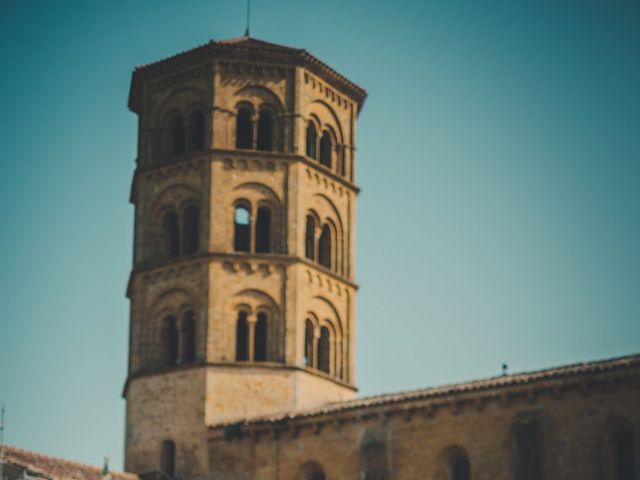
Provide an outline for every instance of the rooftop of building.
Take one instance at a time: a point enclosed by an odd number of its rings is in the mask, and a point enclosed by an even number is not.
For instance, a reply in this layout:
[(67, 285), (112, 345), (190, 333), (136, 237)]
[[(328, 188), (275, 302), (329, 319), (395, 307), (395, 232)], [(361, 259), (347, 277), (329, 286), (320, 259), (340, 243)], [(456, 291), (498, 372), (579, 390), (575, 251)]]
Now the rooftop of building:
[[(101, 480), (105, 478), (103, 474), (103, 468), (68, 460), (58, 457), (51, 456), (12, 446), (3, 446), (4, 465), (19, 467), (28, 477), (39, 478), (54, 480)], [(109, 478), (112, 480), (137, 480), (139, 476), (123, 472), (109, 471)]]
[(312, 409), (275, 415), (250, 418), (240, 422), (232, 422), (223, 424), (211, 425), (211, 429), (221, 428), (231, 425), (256, 425), (282, 424), (292, 421), (376, 407), (393, 405), (411, 401), (447, 398), (452, 398), (469, 393), (497, 391), (520, 386), (534, 386), (561, 380), (591, 376), (603, 373), (620, 371), (640, 366), (640, 353), (626, 356), (573, 364), (534, 371), (508, 374), (465, 382), (420, 389), (366, 397), (354, 400), (332, 403)]
[(139, 65), (134, 69), (129, 100), (129, 108), (136, 113), (141, 94), (138, 80), (148, 74), (160, 71), (167, 66), (175, 64), (182, 66), (181, 62), (186, 60), (198, 62), (208, 58), (213, 58), (217, 55), (230, 55), (245, 53), (251, 54), (251, 61), (258, 60), (253, 55), (258, 54), (263, 54), (265, 58), (270, 54), (275, 54), (282, 61), (298, 66), (303, 66), (315, 73), (324, 77), (335, 86), (340, 88), (350, 95), (355, 101), (359, 112), (367, 95), (365, 90), (304, 49), (291, 47), (272, 43), (249, 36), (219, 40), (210, 40), (209, 42), (150, 63)]

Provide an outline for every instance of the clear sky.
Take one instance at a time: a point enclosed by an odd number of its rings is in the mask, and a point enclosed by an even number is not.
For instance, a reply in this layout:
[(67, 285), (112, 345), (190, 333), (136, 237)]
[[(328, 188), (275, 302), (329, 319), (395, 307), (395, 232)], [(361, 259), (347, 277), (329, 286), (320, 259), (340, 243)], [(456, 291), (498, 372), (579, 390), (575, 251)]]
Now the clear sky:
[[(640, 352), (640, 3), (636, 0), (560, 0), (502, 1), (254, 0), (252, 35), (269, 41), (305, 48), (370, 92), (359, 121), (357, 182), (362, 188), (358, 206), (357, 256), (358, 310), (357, 382), (364, 395), (449, 383), (498, 374), (503, 361), (517, 371)], [(96, 464), (108, 453), (117, 469), (122, 466), (124, 405), (121, 394), (126, 375), (128, 308), (124, 290), (131, 264), (132, 210), (128, 197), (136, 149), (136, 117), (125, 108), (132, 68), (216, 39), (240, 36), (244, 30), (244, 6), (241, 0), (0, 1), (0, 209), (0, 398), (7, 406), (5, 439), (11, 444)]]

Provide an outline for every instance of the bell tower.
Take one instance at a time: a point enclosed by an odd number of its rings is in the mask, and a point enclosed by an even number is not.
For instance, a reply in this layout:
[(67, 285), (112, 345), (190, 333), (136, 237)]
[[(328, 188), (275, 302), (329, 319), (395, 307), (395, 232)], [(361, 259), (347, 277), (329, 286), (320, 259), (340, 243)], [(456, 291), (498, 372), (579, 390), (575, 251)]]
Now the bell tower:
[(126, 402), (126, 470), (138, 473), (161, 471), (172, 477), (201, 476), (208, 470), (206, 427), (253, 417), (294, 411), (354, 398), (355, 295), (357, 288), (354, 282), (355, 234), (355, 123), (367, 93), (305, 50), (286, 47), (247, 37), (213, 42), (134, 70), (128, 106), (138, 117), (138, 152), (131, 192), (134, 214), (134, 259), (127, 292), (130, 302), (130, 338), (128, 375), (124, 390)]

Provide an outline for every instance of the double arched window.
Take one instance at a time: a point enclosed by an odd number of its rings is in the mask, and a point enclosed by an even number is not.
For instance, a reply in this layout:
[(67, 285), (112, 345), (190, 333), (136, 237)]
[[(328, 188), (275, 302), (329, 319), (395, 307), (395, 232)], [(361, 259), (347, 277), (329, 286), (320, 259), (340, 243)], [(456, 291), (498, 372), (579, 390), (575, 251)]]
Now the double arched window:
[(255, 149), (263, 151), (273, 151), (275, 135), (274, 114), (271, 108), (264, 106), (260, 110), (255, 118), (253, 107), (248, 105), (244, 105), (238, 108), (236, 119), (236, 148), (241, 149)]
[(345, 154), (345, 146), (338, 141), (337, 137), (332, 128), (328, 126), (321, 130), (319, 135), (319, 130), (314, 121), (308, 121), (306, 131), (306, 156), (317, 161), (322, 165), (341, 176), (346, 177), (347, 173)]
[(199, 208), (193, 204), (188, 204), (181, 210), (180, 215), (172, 208), (167, 208), (162, 216), (162, 234), (164, 257), (171, 259), (176, 258), (182, 255), (188, 255), (196, 253), (199, 248)]
[(307, 215), (305, 225), (305, 257), (310, 260), (316, 262), (326, 268), (334, 271), (340, 274), (339, 264), (337, 256), (339, 241), (335, 225), (329, 219), (322, 225), (315, 215), (311, 213)]
[(328, 319), (325, 323), (318, 326), (316, 322), (310, 318), (305, 319), (304, 346), (305, 367), (314, 368), (323, 372), (337, 377), (341, 377), (341, 362), (339, 345), (341, 341), (336, 337), (333, 326), (328, 324)]
[(183, 314), (179, 322), (174, 314), (167, 314), (162, 321), (162, 326), (161, 339), (163, 355), (163, 366), (173, 366), (194, 363), (196, 355), (196, 326), (195, 315), (192, 310), (187, 310)]
[(265, 311), (260, 311), (252, 318), (246, 310), (239, 310), (236, 323), (236, 353), (235, 357), (237, 361), (254, 361), (258, 362), (271, 360), (268, 347), (269, 343), (269, 316)]
[(234, 235), (233, 244), (235, 252), (242, 252), (269, 253), (273, 251), (273, 234), (272, 223), (273, 211), (272, 207), (266, 204), (259, 205), (254, 219), (249, 202), (240, 201), (236, 206), (234, 212)]
[(188, 151), (192, 152), (204, 149), (206, 144), (206, 122), (204, 113), (200, 108), (196, 108), (189, 113), (187, 125), (186, 126), (181, 113), (174, 113), (169, 118), (166, 130), (167, 140), (167, 152), (169, 157), (175, 157), (183, 155)]

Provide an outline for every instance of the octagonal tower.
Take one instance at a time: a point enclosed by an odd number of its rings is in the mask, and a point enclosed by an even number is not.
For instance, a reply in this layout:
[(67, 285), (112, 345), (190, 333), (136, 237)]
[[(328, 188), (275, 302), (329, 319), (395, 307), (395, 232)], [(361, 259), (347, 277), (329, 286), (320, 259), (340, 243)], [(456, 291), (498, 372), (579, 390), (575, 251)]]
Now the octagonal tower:
[(354, 377), (355, 285), (354, 281), (355, 215), (355, 121), (367, 93), (307, 52), (246, 37), (214, 42), (134, 70), (128, 107), (139, 117), (137, 164), (130, 196), (135, 207), (134, 258), (128, 289), (131, 307), (129, 370), (124, 392), (126, 400), (126, 470), (138, 473), (157, 471), (180, 476), (199, 476), (207, 471), (205, 431), (208, 425), (302, 409), (355, 397)]

